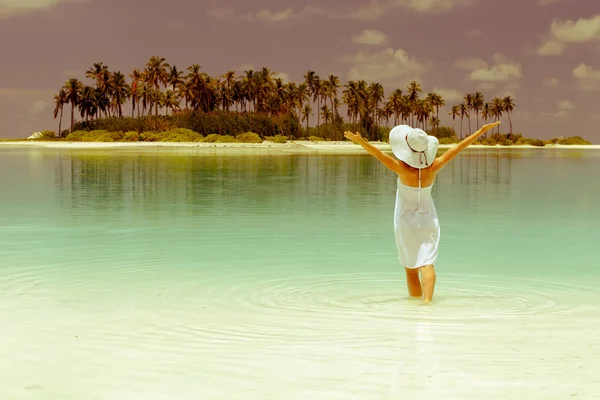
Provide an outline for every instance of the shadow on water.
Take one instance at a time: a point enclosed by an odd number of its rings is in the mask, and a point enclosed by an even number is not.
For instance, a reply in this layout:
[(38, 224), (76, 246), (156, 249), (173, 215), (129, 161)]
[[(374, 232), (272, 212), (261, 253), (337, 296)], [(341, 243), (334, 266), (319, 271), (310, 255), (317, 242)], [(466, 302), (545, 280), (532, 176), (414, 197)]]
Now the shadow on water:
[[(372, 196), (374, 200), (383, 193), (388, 194), (395, 192), (396, 177), (370, 156), (316, 155), (281, 155), (234, 157), (223, 155), (204, 157), (182, 154), (122, 154), (78, 152), (57, 152), (54, 163), (55, 181), (62, 194), (62, 200), (70, 202), (65, 207), (115, 207), (120, 202), (144, 203), (144, 207), (153, 207), (159, 204), (188, 205), (195, 212), (212, 209), (216, 203), (224, 207), (285, 207), (290, 195), (295, 196), (294, 204), (302, 197), (317, 207), (327, 207), (331, 200), (342, 201), (358, 196)], [(499, 151), (494, 153), (480, 151), (462, 155), (439, 175), (434, 186), (434, 196), (438, 183), (510, 185), (512, 157)], [(326, 198), (327, 202), (320, 202), (318, 198)]]

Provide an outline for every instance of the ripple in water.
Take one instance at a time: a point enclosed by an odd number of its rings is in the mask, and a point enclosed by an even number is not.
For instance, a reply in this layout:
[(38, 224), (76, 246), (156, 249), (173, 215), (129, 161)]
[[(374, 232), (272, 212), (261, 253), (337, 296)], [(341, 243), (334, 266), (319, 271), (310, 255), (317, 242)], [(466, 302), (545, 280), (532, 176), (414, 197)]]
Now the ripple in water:
[[(390, 317), (405, 319), (418, 318), (430, 318), (440, 320), (491, 318), (516, 318), (525, 316), (543, 318), (580, 312), (579, 308), (564, 301), (568, 296), (578, 294), (581, 288), (564, 284), (527, 280), (522, 278), (447, 274), (439, 275), (433, 305), (423, 305), (420, 300), (407, 298), (404, 279), (397, 274), (338, 273), (293, 276), (277, 279), (238, 278), (227, 282), (228, 288), (210, 293), (211, 300), (219, 302), (221, 306), (240, 307), (249, 311), (273, 312), (278, 311), (306, 314), (318, 314), (325, 318), (331, 314), (346, 313), (353, 316)], [(429, 313), (427, 309), (443, 310), (443, 312)]]

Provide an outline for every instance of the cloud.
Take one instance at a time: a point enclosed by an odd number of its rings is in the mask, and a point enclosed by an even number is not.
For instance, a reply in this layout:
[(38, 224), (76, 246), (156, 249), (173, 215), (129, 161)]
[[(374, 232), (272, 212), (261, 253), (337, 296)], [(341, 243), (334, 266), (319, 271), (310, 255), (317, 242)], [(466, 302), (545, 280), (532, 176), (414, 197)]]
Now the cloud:
[(567, 116), (573, 111), (577, 108), (576, 107), (571, 101), (567, 100), (563, 100), (559, 102), (558, 102), (556, 107), (556, 111), (552, 112), (546, 112), (541, 114), (545, 116), (550, 116), (556, 118), (563, 118)]
[(595, 69), (585, 63), (581, 63), (581, 64), (574, 68), (572, 72), (573, 77), (577, 80), (579, 88), (583, 90), (600, 90), (600, 69)]
[(544, 6), (561, 2), (564, 0), (538, 0), (537, 4), (541, 6)]
[(555, 56), (563, 54), (567, 44), (580, 44), (600, 40), (600, 14), (585, 18), (580, 18), (576, 20), (563, 20), (556, 18), (551, 22), (549, 38), (544, 41), (536, 50), (538, 55), (547, 56)]
[(538, 55), (548, 56), (557, 55), (562, 55), (566, 47), (565, 44), (552, 39), (544, 43), (539, 47), (538, 47), (536, 51)]
[(446, 102), (446, 103), (453, 102), (462, 101), (464, 96), (465, 95), (461, 92), (457, 90), (444, 88), (434, 87), (433, 92), (434, 92), (440, 95)]
[(280, 10), (268, 9), (238, 15), (229, 7), (212, 7), (206, 12), (210, 17), (223, 21), (245, 20), (251, 22), (262, 22), (279, 23), (291, 20), (318, 15), (326, 18), (371, 21), (379, 20), (390, 12), (400, 9), (407, 9), (419, 13), (447, 13), (456, 8), (475, 5), (479, 0), (371, 0), (367, 4), (348, 11), (326, 10), (318, 6), (309, 4), (299, 11), (291, 8), (285, 8)]
[(549, 87), (557, 87), (559, 83), (558, 79), (556, 77), (552, 77), (544, 80), (543, 81), (544, 86)]
[(387, 43), (387, 35), (380, 31), (373, 29), (364, 29), (360, 35), (353, 36), (353, 42), (357, 44), (376, 45), (381, 45)]
[(513, 62), (506, 57), (500, 54), (494, 54), (492, 58), (493, 64), (491, 65), (479, 58), (458, 59), (454, 64), (457, 68), (470, 70), (469, 77), (470, 81), (487, 82), (504, 82), (522, 78), (522, 69), (520, 64)]
[(559, 102), (557, 107), (558, 107), (559, 110), (564, 111), (569, 111), (574, 110), (576, 109), (575, 105), (571, 102), (567, 100), (562, 100), (564, 101)]
[(61, 3), (82, 3), (92, 1), (90, 0), (0, 0), (0, 19), (4, 19), (10, 17), (27, 13), (51, 8)]
[(600, 14), (589, 18), (581, 18), (575, 21), (571, 20), (564, 21), (557, 19), (552, 20), (551, 31), (552, 35), (555, 39), (564, 43), (582, 43), (596, 39), (600, 39)]
[(420, 13), (447, 13), (458, 7), (465, 6), (470, 6), (476, 4), (477, 0), (386, 0), (382, 1), (372, 0), (367, 4), (346, 14), (348, 18), (358, 20), (375, 20), (379, 19), (388, 13), (397, 9), (402, 8), (408, 9)]
[(250, 13), (246, 14), (243, 18), (249, 21), (262, 22), (274, 22), (274, 23), (287, 21), (295, 16), (294, 12), (292, 8), (288, 8), (278, 11), (273, 11), (268, 9), (264, 9), (255, 13)]
[(243, 14), (236, 14), (232, 8), (228, 7), (215, 7), (211, 8), (207, 11), (207, 15), (214, 19), (222, 21), (242, 21), (260, 23), (258, 22), (277, 24), (299, 19), (304, 17), (325, 14), (325, 11), (319, 7), (308, 5), (302, 9), (296, 11), (290, 7), (279, 10), (265, 9), (260, 10)]
[(364, 80), (368, 82), (377, 82), (390, 84), (403, 85), (407, 80), (418, 79), (430, 69), (431, 62), (420, 61), (408, 55), (405, 50), (400, 49), (387, 48), (377, 52), (365, 51), (360, 51), (355, 54), (342, 57), (341, 61), (351, 65), (347, 75), (348, 80)]

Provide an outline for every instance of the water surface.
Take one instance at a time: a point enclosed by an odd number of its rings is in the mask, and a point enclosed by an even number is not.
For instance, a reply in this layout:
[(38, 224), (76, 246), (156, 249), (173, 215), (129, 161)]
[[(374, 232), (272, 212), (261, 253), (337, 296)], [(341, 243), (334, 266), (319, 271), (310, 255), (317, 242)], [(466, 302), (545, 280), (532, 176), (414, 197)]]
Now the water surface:
[(403, 269), (398, 263), (393, 239), (392, 220), (396, 181), (393, 175), (369, 156), (262, 155), (226, 154), (194, 149), (118, 150), (0, 149), (0, 397), (8, 399), (273, 399), (542, 398), (547, 399), (592, 398), (600, 392), (600, 294), (596, 286), (599, 280), (600, 186), (584, 174), (600, 169), (600, 150), (469, 150), (440, 173), (433, 190), (442, 228), (436, 295), (430, 307), (407, 297)]

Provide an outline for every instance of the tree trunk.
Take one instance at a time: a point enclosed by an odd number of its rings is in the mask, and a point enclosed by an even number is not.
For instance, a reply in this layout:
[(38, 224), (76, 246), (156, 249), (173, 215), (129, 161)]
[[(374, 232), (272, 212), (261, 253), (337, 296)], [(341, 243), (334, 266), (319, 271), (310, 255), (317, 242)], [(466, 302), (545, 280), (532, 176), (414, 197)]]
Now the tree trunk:
[(74, 113), (75, 105), (72, 101), (71, 104), (72, 105), (71, 112), (71, 123), (70, 132), (74, 131), (73, 130), (74, 120)]
[(61, 136), (61, 130), (63, 114), (63, 107), (61, 104), (61, 110), (59, 123), (58, 134), (59, 139)]

